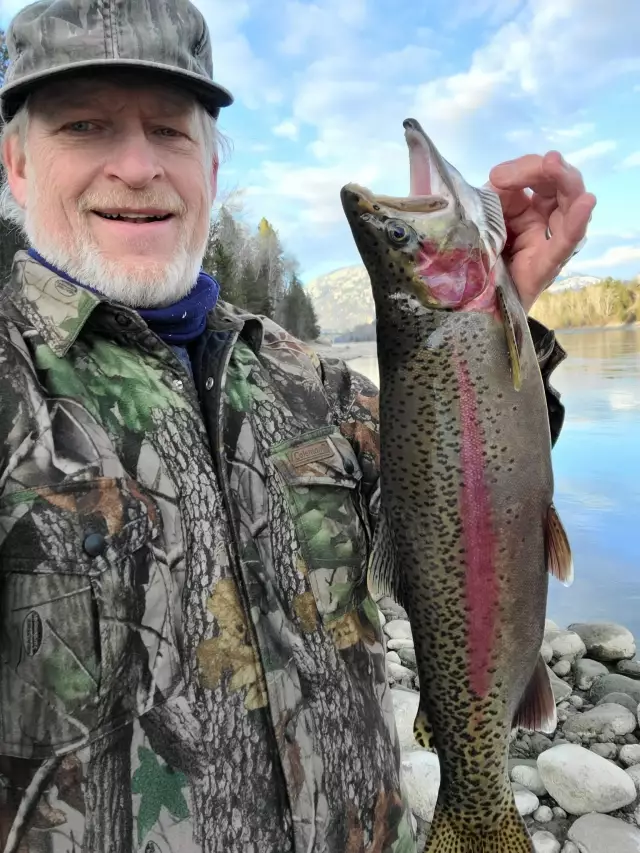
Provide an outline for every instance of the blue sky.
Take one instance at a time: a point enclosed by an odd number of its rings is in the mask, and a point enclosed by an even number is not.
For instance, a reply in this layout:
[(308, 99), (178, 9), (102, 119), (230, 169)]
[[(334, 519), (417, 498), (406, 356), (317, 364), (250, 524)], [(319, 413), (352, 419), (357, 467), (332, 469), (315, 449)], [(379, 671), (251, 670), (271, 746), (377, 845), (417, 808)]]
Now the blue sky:
[[(338, 191), (343, 184), (354, 180), (380, 192), (405, 194), (408, 190), (408, 164), (401, 121), (409, 115), (419, 119), (445, 156), (473, 183), (483, 184), (492, 165), (525, 153), (557, 149), (582, 169), (588, 189), (599, 196), (586, 247), (567, 272), (628, 277), (640, 274), (640, 8), (638, 0), (432, 0), (423, 3), (353, 0), (196, 0), (211, 28), (215, 76), (235, 94), (236, 104), (223, 112), (220, 125), (233, 146), (220, 171), (220, 197), (231, 196), (245, 222), (253, 226), (264, 214), (277, 229), (287, 250), (299, 259), (303, 279), (360, 261), (341, 210)], [(0, 25), (24, 4), (19, 0), (0, 0)]]

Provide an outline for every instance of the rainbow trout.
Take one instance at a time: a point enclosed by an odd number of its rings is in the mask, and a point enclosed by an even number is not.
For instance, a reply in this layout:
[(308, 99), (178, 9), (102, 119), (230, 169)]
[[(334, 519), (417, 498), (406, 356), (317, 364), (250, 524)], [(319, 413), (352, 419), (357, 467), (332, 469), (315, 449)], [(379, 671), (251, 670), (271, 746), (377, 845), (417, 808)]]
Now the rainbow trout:
[(441, 156), (415, 119), (403, 122), (410, 155), (411, 191), (407, 198), (383, 197), (351, 183), (341, 190), (341, 200), (356, 243), (371, 280), (376, 309), (380, 380), (381, 504), (371, 567), (373, 584), (402, 603), (411, 621), (421, 689), (414, 734), (421, 745), (435, 747), (442, 771), (439, 796), (425, 853), (533, 853), (533, 844), (516, 807), (508, 775), (508, 745), (513, 726), (552, 733), (556, 726), (556, 707), (545, 664), (541, 658), (549, 572), (568, 585), (573, 574), (570, 546), (554, 506), (550, 432), (544, 387), (525, 313), (501, 255), (507, 238), (500, 200), (491, 188), (474, 189)]

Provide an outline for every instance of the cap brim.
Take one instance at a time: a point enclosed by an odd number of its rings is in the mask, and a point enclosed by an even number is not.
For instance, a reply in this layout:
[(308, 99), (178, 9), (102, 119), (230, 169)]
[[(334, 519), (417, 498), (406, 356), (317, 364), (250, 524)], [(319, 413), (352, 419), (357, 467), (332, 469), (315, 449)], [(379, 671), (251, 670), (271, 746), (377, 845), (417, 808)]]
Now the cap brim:
[(140, 70), (151, 74), (156, 77), (164, 77), (167, 82), (191, 92), (202, 104), (209, 113), (217, 118), (220, 109), (231, 105), (234, 100), (230, 92), (224, 87), (189, 71), (157, 63), (122, 59), (106, 60), (102, 59), (81, 62), (59, 68), (49, 69), (32, 74), (4, 87), (0, 92), (0, 112), (4, 121), (9, 123), (28, 95), (41, 84), (58, 79), (81, 76), (83, 71), (89, 70), (107, 73), (111, 70), (118, 69)]

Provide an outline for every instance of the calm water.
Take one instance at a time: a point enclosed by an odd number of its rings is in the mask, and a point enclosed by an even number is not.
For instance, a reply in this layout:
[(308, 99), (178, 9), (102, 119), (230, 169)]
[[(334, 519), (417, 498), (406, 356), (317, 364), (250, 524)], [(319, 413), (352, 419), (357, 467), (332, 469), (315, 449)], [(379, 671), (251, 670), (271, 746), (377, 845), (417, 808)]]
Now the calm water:
[[(573, 621), (617, 621), (633, 630), (640, 648), (640, 328), (558, 332), (558, 338), (569, 356), (554, 372), (551, 383), (561, 392), (566, 409), (565, 425), (553, 453), (556, 486), (555, 502), (571, 540), (574, 555), (575, 579), (571, 587), (565, 588), (552, 578), (550, 583), (548, 616), (564, 626)], [(353, 367), (378, 382), (377, 360), (372, 357), (353, 360)]]

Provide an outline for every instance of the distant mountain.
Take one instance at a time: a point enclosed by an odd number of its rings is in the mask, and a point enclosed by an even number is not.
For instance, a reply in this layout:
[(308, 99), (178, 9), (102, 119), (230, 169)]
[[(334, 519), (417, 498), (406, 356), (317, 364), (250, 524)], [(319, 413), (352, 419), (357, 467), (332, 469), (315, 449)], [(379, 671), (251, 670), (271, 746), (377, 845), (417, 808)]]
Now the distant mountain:
[[(355, 265), (341, 268), (319, 277), (307, 284), (307, 291), (313, 299), (322, 332), (328, 334), (337, 334), (349, 331), (359, 325), (370, 323), (375, 319), (375, 309), (368, 275), (363, 265)], [(583, 275), (562, 276), (548, 289), (552, 293), (581, 288), (597, 283), (602, 280), (595, 276)]]
[(573, 289), (580, 289), (586, 286), (599, 283), (602, 279), (596, 276), (582, 275), (577, 275), (568, 276), (560, 276), (556, 281), (549, 289), (550, 293)]
[(372, 322), (375, 317), (375, 309), (368, 275), (363, 265), (355, 265), (341, 268), (319, 277), (309, 283), (306, 287), (307, 293), (312, 297), (322, 331), (329, 334), (349, 331), (358, 325)]

